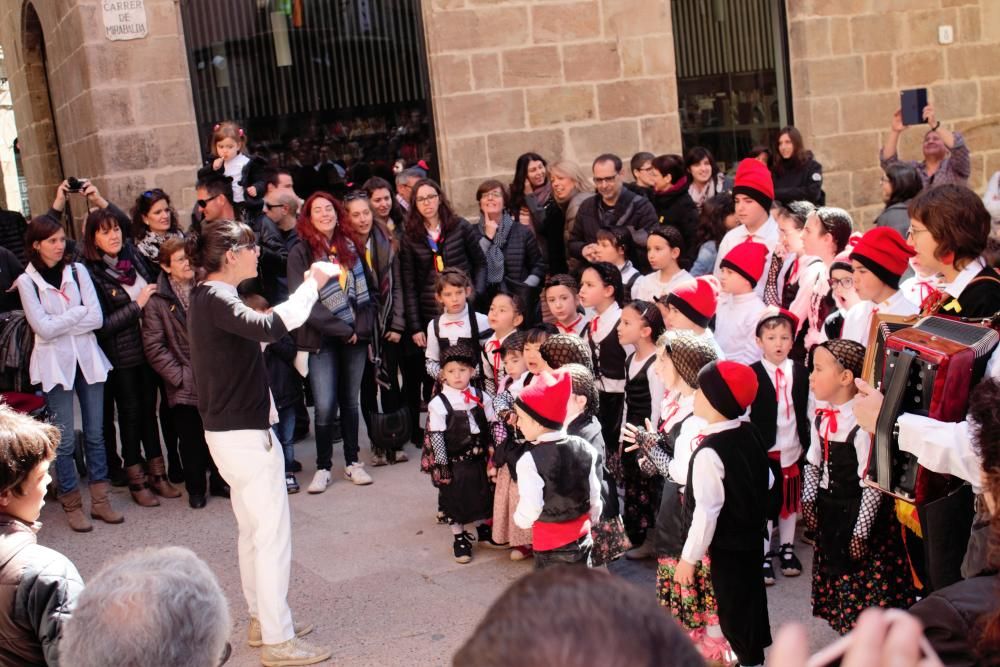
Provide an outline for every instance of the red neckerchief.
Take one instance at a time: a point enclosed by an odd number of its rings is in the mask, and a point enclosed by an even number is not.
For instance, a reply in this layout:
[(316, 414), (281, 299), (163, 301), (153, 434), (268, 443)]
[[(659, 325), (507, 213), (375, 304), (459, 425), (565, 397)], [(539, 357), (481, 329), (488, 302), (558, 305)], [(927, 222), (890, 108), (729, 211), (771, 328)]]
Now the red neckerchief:
[(692, 439), (691, 444), (691, 450), (692, 452), (699, 447), (702, 443), (706, 436), (701, 433)]
[(499, 373), (502, 363), (501, 354), (499, 349), (501, 344), (499, 340), (494, 340), (489, 342), (490, 352), (492, 356), (492, 363), (494, 383), (494, 387), (499, 387)]
[(788, 273), (788, 277), (786, 280), (786, 285), (793, 283), (797, 280), (798, 276), (799, 260), (798, 256), (796, 256), (792, 263)]
[(826, 427), (823, 433), (824, 457), (824, 461), (829, 461), (829, 436), (832, 430), (835, 434), (838, 429), (837, 415), (839, 414), (839, 410), (835, 408), (817, 408), (815, 412), (820, 417), (821, 425), (824, 418), (827, 420)]
[(791, 405), (789, 397), (789, 383), (785, 378), (782, 369), (778, 367), (775, 372), (776, 382), (775, 380), (776, 400), (780, 407), (782, 394), (784, 397), (786, 408), (786, 418), (791, 419)]
[(679, 402), (675, 399), (668, 404), (665, 414), (661, 416), (660, 432), (667, 433), (667, 423), (676, 415), (680, 408)]
[(482, 400), (473, 393), (470, 389), (466, 388), (462, 392), (466, 404), (473, 403), (481, 407), (483, 406)]
[(576, 320), (569, 325), (564, 325), (556, 319), (556, 326), (560, 329), (565, 333), (570, 334), (576, 334), (576, 326), (580, 323), (584, 316), (579, 316)]
[(927, 280), (922, 281), (918, 281), (917, 285), (920, 289), (920, 295), (919, 299), (921, 304), (937, 291), (933, 281)]
[(598, 327), (600, 316), (596, 316), (590, 323), (590, 327), (592, 336), (596, 334)]

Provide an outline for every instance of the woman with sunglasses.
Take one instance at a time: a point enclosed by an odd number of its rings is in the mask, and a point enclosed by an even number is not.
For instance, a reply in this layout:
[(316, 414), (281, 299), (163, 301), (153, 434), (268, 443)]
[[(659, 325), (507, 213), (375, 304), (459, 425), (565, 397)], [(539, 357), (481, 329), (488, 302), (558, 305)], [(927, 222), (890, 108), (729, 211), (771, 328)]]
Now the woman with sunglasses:
[[(133, 500), (142, 507), (154, 507), (160, 504), (156, 497), (177, 498), (182, 494), (168, 482), (161, 446), (156, 411), (157, 377), (146, 361), (141, 337), (140, 322), (143, 310), (156, 289), (156, 285), (144, 262), (137, 259), (138, 252), (130, 240), (125, 237), (116, 217), (107, 209), (98, 209), (89, 214), (84, 229), (83, 254), (104, 313), (103, 325), (96, 332), (98, 342), (112, 364), (104, 397), (104, 434), (111, 468), (118, 457), (115, 445), (114, 414), (117, 409), (125, 471)], [(144, 470), (142, 453), (148, 470)]]
[(366, 266), (365, 249), (352, 238), (343, 206), (331, 195), (321, 191), (310, 196), (302, 206), (297, 225), (299, 241), (288, 254), (288, 288), (293, 291), (300, 285), (309, 266), (316, 262), (331, 263), (338, 267), (339, 279), (328, 282), (322, 290), (306, 322), (296, 334), (298, 348), (309, 352), (308, 375), (315, 403), (315, 436), (317, 452), (317, 469), (307, 491), (314, 494), (324, 492), (332, 482), (331, 472), (335, 422), (339, 411), (345, 463), (344, 476), (355, 485), (367, 485), (373, 482), (359, 459), (360, 390), (370, 342), (374, 334), (379, 290)]
[(404, 337), (404, 379), (412, 383), (412, 388), (404, 385), (403, 391), (409, 403), (412, 423), (412, 441), (419, 446), (422, 442), (422, 432), (419, 426), (421, 392), (417, 389), (423, 384), (428, 399), (430, 384), (426, 375), (424, 354), (427, 342), (425, 332), (430, 321), (439, 315), (439, 306), (435, 293), (436, 276), (446, 268), (462, 269), (472, 280), (475, 298), (484, 298), (486, 289), (486, 260), (479, 242), (480, 234), (474, 226), (454, 213), (442, 189), (434, 180), (424, 178), (418, 181), (413, 188), (400, 251), (401, 276), (404, 286), (404, 309), (407, 333)]
[(138, 253), (138, 258), (145, 262), (147, 271), (155, 279), (160, 275), (159, 248), (167, 238), (183, 238), (176, 213), (172, 207), (169, 195), (161, 189), (155, 188), (141, 193), (136, 200), (131, 213), (131, 228), (132, 238)]

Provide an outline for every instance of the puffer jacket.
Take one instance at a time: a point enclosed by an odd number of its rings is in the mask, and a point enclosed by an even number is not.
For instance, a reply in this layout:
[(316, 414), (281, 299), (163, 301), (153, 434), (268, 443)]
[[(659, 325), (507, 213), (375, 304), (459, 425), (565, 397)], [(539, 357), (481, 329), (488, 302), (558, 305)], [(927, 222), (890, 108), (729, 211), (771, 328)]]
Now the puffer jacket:
[(197, 406), (197, 395), (192, 372), (190, 346), (187, 325), (187, 313), (174, 292), (167, 275), (164, 271), (157, 280), (157, 291), (152, 295), (143, 312), (141, 331), (144, 350), (149, 365), (163, 378), (168, 404), (172, 407), (179, 405)]
[[(114, 368), (131, 368), (146, 363), (140, 328), (140, 318), (143, 310), (129, 295), (115, 277), (110, 274), (107, 265), (101, 260), (85, 262), (93, 280), (104, 315), (103, 327), (95, 331), (99, 344)], [(146, 268), (145, 263), (136, 259), (138, 253), (129, 241), (125, 241), (118, 258), (130, 260), (138, 273), (149, 283), (155, 283)]]
[(910, 225), (910, 217), (908, 213), (908, 208), (909, 200), (902, 202), (898, 202), (887, 207), (879, 214), (873, 225), (877, 227), (890, 227), (896, 230), (905, 239), (908, 233)]
[(24, 238), (27, 228), (27, 223), (23, 215), (19, 212), (0, 209), (0, 245), (13, 253), (22, 266), (27, 264), (24, 247)]
[(37, 544), (36, 533), (40, 524), (30, 525), (9, 515), (0, 513), (0, 666), (7, 667), (59, 666), (59, 645), (64, 625), (69, 619), (84, 585), (76, 568), (65, 556), (51, 549)]
[[(516, 220), (512, 220), (512, 226), (506, 240), (506, 245), (501, 249), (504, 256), (504, 277), (523, 284), (530, 276), (534, 276), (538, 279), (535, 285), (540, 286), (544, 281), (547, 269), (547, 264), (539, 249), (539, 245), (532, 230)], [(486, 249), (493, 242), (485, 238), (484, 222), (481, 216), (477, 228), (481, 235), (480, 243), (485, 255)]]
[[(404, 233), (400, 256), (401, 262), (401, 277), (406, 288), (404, 292), (405, 315), (407, 332), (411, 334), (425, 331), (428, 323), (440, 313), (435, 296), (435, 279), (434, 256), (427, 242), (422, 239), (418, 243)], [(459, 218), (455, 226), (444, 238), (442, 252), (444, 268), (460, 268), (468, 273), (473, 283), (473, 298), (486, 293), (486, 261), (479, 243), (479, 231), (464, 218)]]
[(699, 214), (695, 203), (689, 193), (686, 184), (680, 187), (662, 192), (654, 192), (651, 199), (658, 217), (658, 223), (675, 227), (681, 234), (684, 242), (684, 246), (680, 263), (682, 268), (689, 268), (697, 255), (696, 234)]
[(562, 242), (565, 223), (565, 214), (553, 195), (546, 202), (540, 206), (533, 197), (526, 197), (526, 204), (531, 214), (533, 230), (540, 252), (549, 272), (553, 274), (566, 272), (565, 246)]
[(787, 204), (793, 201), (807, 200), (817, 206), (825, 205), (825, 194), (822, 188), (823, 183), (822, 168), (821, 164), (814, 160), (810, 155), (802, 165), (797, 166), (790, 160), (782, 160), (781, 164), (773, 170), (774, 199)]

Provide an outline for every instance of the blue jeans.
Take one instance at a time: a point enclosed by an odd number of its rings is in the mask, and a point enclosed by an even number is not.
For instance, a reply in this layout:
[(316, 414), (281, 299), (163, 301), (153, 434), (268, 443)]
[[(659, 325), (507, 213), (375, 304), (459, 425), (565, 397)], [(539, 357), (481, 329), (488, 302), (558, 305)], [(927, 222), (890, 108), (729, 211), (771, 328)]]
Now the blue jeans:
[(291, 465), (293, 460), (293, 449), (294, 451), (293, 439), (296, 422), (296, 404), (292, 404), (278, 410), (278, 422), (271, 427), (282, 447), (284, 459), (284, 468), (286, 473), (290, 472)]
[(104, 382), (88, 384), (78, 366), (73, 389), (65, 389), (60, 385), (45, 393), (46, 404), (52, 413), (52, 423), (59, 429), (61, 438), (57, 449), (55, 465), (59, 494), (65, 494), (77, 489), (78, 481), (74, 457), (75, 441), (73, 393), (77, 395), (81, 406), (86, 460), (90, 484), (109, 480), (103, 434), (103, 408)]
[(350, 465), (358, 461), (359, 446), (358, 437), (360, 413), (359, 400), (361, 382), (367, 357), (368, 343), (347, 344), (326, 342), (320, 351), (309, 355), (309, 377), (315, 405), (315, 436), (317, 448), (317, 468), (329, 470), (332, 466), (332, 425), (337, 415), (338, 405), (341, 430), (344, 443), (345, 464)]

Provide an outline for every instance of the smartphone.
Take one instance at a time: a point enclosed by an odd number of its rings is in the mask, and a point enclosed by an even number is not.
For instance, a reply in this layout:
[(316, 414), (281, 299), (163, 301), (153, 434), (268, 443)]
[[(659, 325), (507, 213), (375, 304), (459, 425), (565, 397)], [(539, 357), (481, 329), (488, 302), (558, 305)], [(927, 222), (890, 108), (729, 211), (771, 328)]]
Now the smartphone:
[(923, 117), (923, 110), (927, 105), (928, 101), (926, 88), (917, 88), (915, 89), (903, 90), (900, 94), (900, 101), (903, 123), (908, 126), (926, 123)]

